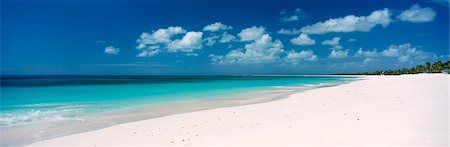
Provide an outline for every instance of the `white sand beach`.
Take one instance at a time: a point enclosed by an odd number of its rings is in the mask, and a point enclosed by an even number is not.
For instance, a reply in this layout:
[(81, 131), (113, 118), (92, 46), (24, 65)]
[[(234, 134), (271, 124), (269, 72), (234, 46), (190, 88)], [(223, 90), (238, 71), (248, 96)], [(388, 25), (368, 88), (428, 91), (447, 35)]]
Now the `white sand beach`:
[(149, 146), (276, 146), (286, 145), (299, 146), (331, 146), (342, 145), (371, 146), (448, 146), (449, 82), (450, 75), (442, 74), (421, 74), (417, 75), (385, 76), (368, 76), (364, 79), (336, 86), (314, 89), (292, 95), (284, 99), (263, 103), (192, 112), (127, 123), (89, 132), (71, 135), (37, 142), (28, 146), (61, 146), (65, 145), (84, 146), (142, 145)]

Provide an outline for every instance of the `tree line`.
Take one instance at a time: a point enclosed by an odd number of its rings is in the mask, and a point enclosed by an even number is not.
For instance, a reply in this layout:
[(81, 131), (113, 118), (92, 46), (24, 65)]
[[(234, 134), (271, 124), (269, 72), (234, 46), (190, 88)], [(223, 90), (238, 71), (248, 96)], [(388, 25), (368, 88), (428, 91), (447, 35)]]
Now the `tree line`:
[(450, 61), (448, 61), (444, 63), (441, 61), (435, 61), (434, 63), (426, 62), (426, 63), (422, 65), (418, 65), (414, 67), (410, 68), (397, 69), (385, 70), (380, 70), (372, 72), (367, 72), (349, 73), (341, 73), (336, 75), (394, 75), (409, 74), (428, 73), (440, 73), (445, 72), (450, 74)]

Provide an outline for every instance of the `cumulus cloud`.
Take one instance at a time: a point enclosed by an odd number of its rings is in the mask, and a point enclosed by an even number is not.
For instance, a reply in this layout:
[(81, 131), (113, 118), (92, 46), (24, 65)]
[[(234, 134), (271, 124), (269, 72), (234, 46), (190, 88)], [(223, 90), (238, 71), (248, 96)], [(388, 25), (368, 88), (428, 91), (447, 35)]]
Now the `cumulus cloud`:
[(283, 49), (283, 45), (281, 41), (276, 39), (275, 40), (268, 34), (263, 34), (263, 35), (249, 43), (245, 44), (244, 47), (229, 51), (226, 55), (217, 55), (213, 54), (209, 55), (210, 58), (213, 64), (232, 65), (238, 64), (241, 65), (264, 64), (268, 64), (270, 63), (278, 65), (296, 65), (303, 61), (308, 61), (310, 62), (318, 60), (318, 56), (314, 54), (313, 50), (304, 50), (296, 52), (297, 51), (292, 50), (288, 52)]
[(298, 29), (289, 29), (291, 30), (287, 29), (281, 28), (283, 29), (278, 30), (277, 33), (279, 34), (290, 35), (294, 35), (299, 34), (302, 32)]
[(335, 37), (330, 40), (324, 40), (322, 43), (322, 45), (327, 45), (334, 46), (339, 45), (340, 39), (340, 37)]
[(252, 41), (260, 38), (265, 32), (265, 28), (261, 26), (259, 27), (253, 26), (249, 28), (242, 29), (240, 33), (238, 33), (238, 37), (239, 36), (241, 41)]
[(205, 37), (206, 44), (207, 46), (211, 46), (215, 44), (217, 39), (220, 37), (218, 36), (210, 36), (206, 38)]
[(382, 10), (373, 11), (369, 16), (358, 16), (350, 15), (340, 18), (333, 18), (328, 20), (324, 22), (319, 22), (315, 24), (306, 26), (301, 28), (301, 32), (309, 34), (324, 34), (332, 32), (353, 32), (355, 31), (368, 32), (374, 27), (378, 25), (385, 27), (389, 25), (391, 21), (391, 12), (386, 8)]
[(303, 33), (301, 34), (297, 37), (290, 40), (292, 44), (299, 45), (313, 45), (315, 44), (315, 40), (312, 39), (306, 34)]
[[(194, 50), (202, 48), (202, 38), (203, 32), (198, 32), (192, 31), (188, 32), (183, 28), (178, 26), (174, 27), (173, 26), (165, 29), (160, 29), (152, 31), (151, 33), (145, 32), (144, 31), (136, 41), (138, 44), (136, 48), (140, 51), (136, 56), (139, 57), (150, 57), (162, 52), (191, 52)], [(209, 39), (209, 44), (215, 44), (214, 40)], [(174, 37), (184, 34), (182, 38), (177, 39)], [(213, 41), (214, 43), (210, 42)]]
[(338, 37), (335, 37), (329, 40), (324, 40), (322, 43), (322, 45), (329, 45), (333, 47), (330, 49), (335, 50), (339, 50), (343, 48), (340, 44), (340, 39), (342, 38)]
[(226, 32), (225, 31), (222, 35), (220, 40), (218, 41), (221, 43), (225, 43), (230, 42), (236, 39), (237, 38), (233, 35), (229, 34)]
[(375, 63), (379, 63), (381, 61), (380, 59), (368, 58), (363, 59), (365, 60), (359, 61), (344, 62), (338, 63), (340, 62), (332, 64), (331, 66), (338, 67), (336, 66), (341, 66), (343, 68), (356, 68), (354, 67), (361, 68), (366, 67), (371, 65), (375, 65)]
[(417, 53), (417, 49), (410, 44), (409, 43), (398, 45), (396, 45), (392, 44), (386, 49), (382, 52), (382, 55), (388, 57), (398, 57), (402, 55), (408, 54), (408, 55), (412, 54), (416, 54)]
[(111, 55), (117, 55), (118, 54), (120, 49), (113, 46), (107, 46), (106, 48), (105, 46), (104, 53)]
[(329, 57), (332, 58), (347, 58), (349, 53), (349, 50), (335, 49), (334, 49), (330, 52)]
[(282, 45), (281, 41), (277, 40), (276, 41), (272, 41), (272, 37), (268, 34), (264, 34), (264, 35), (260, 37), (260, 38), (249, 44), (247, 44), (245, 45), (245, 49), (255, 50), (268, 48), (271, 47), (282, 48), (283, 45)]
[(368, 62), (372, 63), (376, 61), (380, 61), (380, 59), (375, 59), (378, 58), (382, 57), (393, 58), (397, 58), (400, 63), (405, 63), (407, 62), (411, 64), (419, 63), (432, 59), (436, 59), (437, 57), (434, 53), (430, 52), (426, 52), (422, 50), (416, 49), (418, 48), (408, 43), (404, 44), (398, 45), (393, 44), (389, 45), (386, 49), (381, 52), (378, 52), (377, 49), (369, 50), (363, 50), (361, 47), (354, 55), (354, 57), (364, 57), (369, 61), (364, 61), (364, 64), (367, 64)]
[(404, 44), (398, 45), (391, 45), (386, 49), (382, 52), (382, 55), (386, 57), (397, 57), (400, 62), (405, 62), (409, 61), (410, 57), (415, 56), (420, 56), (425, 54), (426, 53), (422, 50), (419, 50), (415, 47), (408, 43)]
[[(181, 27), (177, 26), (172, 26), (165, 29), (161, 29), (155, 30), (150, 33), (144, 31), (136, 41), (139, 45), (136, 47), (139, 51), (137, 57), (150, 57), (155, 55), (161, 52), (161, 50), (167, 46), (167, 44), (172, 43), (172, 38), (176, 35), (186, 33), (186, 30)], [(164, 44), (164, 47), (160, 46)]]
[(187, 31), (180, 27), (177, 26), (173, 27), (169, 27), (166, 29), (159, 29), (150, 33), (145, 32), (141, 34), (140, 38), (137, 41), (139, 44), (137, 48), (141, 49), (146, 47), (148, 45), (162, 43), (166, 43), (171, 41), (171, 37), (178, 34), (184, 33)]
[(298, 21), (306, 17), (307, 17), (306, 13), (304, 13), (304, 11), (302, 9), (298, 8), (293, 11), (294, 12), (289, 13), (285, 10), (283, 10), (283, 11), (279, 13), (282, 14), (287, 14), (287, 16), (284, 16), (279, 19), (283, 22), (289, 22)]
[(191, 32), (187, 32), (183, 38), (175, 40), (167, 44), (167, 48), (169, 52), (179, 52), (177, 51), (184, 52), (191, 52), (195, 49), (201, 49), (202, 47), (202, 37), (203, 33), (202, 32), (198, 32), (192, 31)]
[(203, 30), (203, 31), (207, 31), (214, 32), (221, 30), (227, 30), (232, 29), (232, 27), (221, 23), (222, 22), (215, 22), (217, 23), (210, 24), (204, 27)]
[(428, 7), (421, 8), (419, 5), (416, 4), (412, 6), (407, 10), (405, 10), (400, 14), (397, 17), (397, 18), (402, 21), (407, 21), (411, 22), (416, 23), (428, 22), (434, 20), (435, 16), (436, 16), (436, 12), (432, 9)]
[(245, 45), (244, 49), (240, 49), (232, 50), (225, 55), (210, 55), (211, 60), (216, 64), (244, 64), (242, 65), (251, 64), (260, 64), (271, 63), (275, 62), (279, 59), (279, 55), (283, 52), (283, 45), (280, 40), (272, 40), (272, 38), (269, 34), (265, 34), (256, 39), (251, 43)]
[(358, 48), (360, 49), (356, 52), (354, 56), (357, 57), (377, 57), (381, 54), (376, 50), (378, 49), (373, 49), (372, 51), (368, 50), (363, 50), (362, 48)]
[(314, 52), (311, 50), (303, 50), (299, 52), (295, 52), (294, 50), (290, 50), (285, 57), (283, 57), (284, 62), (289, 64), (296, 65), (300, 63), (302, 61), (317, 61), (318, 59), (317, 55), (314, 55)]

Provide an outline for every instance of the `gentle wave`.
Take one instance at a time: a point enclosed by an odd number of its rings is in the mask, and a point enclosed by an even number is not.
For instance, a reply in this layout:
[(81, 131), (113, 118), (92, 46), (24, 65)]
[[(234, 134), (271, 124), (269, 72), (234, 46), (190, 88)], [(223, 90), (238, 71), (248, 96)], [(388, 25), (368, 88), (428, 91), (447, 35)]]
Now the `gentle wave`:
[(64, 120), (68, 119), (73, 120), (73, 119), (78, 120), (82, 120), (81, 115), (87, 112), (85, 110), (91, 109), (93, 105), (92, 104), (60, 103), (44, 103), (40, 104), (35, 104), (19, 105), (11, 106), (17, 109), (9, 110), (5, 110), (0, 113), (0, 126), (7, 126), (23, 124), (30, 123), (47, 120)]

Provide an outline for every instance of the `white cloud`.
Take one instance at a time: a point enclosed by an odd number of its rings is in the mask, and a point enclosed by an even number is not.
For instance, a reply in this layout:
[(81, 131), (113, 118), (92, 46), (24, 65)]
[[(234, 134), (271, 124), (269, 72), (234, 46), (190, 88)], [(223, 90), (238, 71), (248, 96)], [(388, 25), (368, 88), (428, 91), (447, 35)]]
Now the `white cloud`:
[(222, 22), (215, 22), (217, 23), (210, 24), (204, 27), (203, 30), (203, 31), (207, 31), (214, 32), (221, 30), (227, 30), (232, 29), (232, 27), (221, 23)]
[(419, 5), (416, 4), (412, 6), (407, 10), (403, 11), (402, 13), (397, 16), (397, 18), (403, 21), (409, 21), (415, 23), (428, 22), (434, 20), (435, 16), (436, 16), (436, 12), (432, 9), (428, 7), (421, 8)]
[[(304, 11), (302, 9), (298, 8), (296, 9), (291, 13), (289, 13), (289, 15), (281, 17), (280, 20), (283, 22), (291, 22), (298, 21), (306, 17), (307, 17), (306, 13), (304, 13)], [(282, 14), (288, 14), (285, 9), (284, 11), (283, 9), (283, 11), (279, 13)]]
[(94, 42), (97, 44), (106, 44), (106, 41), (100, 40)]
[(241, 41), (252, 41), (261, 38), (261, 37), (265, 32), (265, 28), (261, 26), (260, 27), (252, 26), (252, 27), (241, 30), (241, 31), (242, 32), (238, 33), (238, 37), (239, 36)]
[(163, 49), (169, 48), (167, 46), (174, 43), (172, 39), (175, 35), (186, 33), (186, 30), (181, 27), (177, 26), (174, 27), (172, 26), (165, 29), (161, 29), (155, 30), (150, 33), (146, 32), (144, 32), (141, 34), (139, 39), (137, 39), (138, 46), (136, 47), (139, 51), (139, 53), (135, 56), (140, 57), (150, 57), (155, 55), (163, 51)]
[(331, 65), (331, 66), (338, 67), (336, 66), (341, 66), (343, 68), (356, 68), (354, 67), (361, 68), (366, 67), (371, 65), (375, 65), (375, 63), (379, 63), (381, 61), (378, 59), (370, 58), (366, 58), (360, 62), (359, 61), (345, 62), (338, 62)]
[(400, 56), (400, 52), (398, 48), (389, 48), (385, 50), (382, 52), (383, 57), (384, 56), (389, 57), (396, 57)]
[(292, 44), (299, 45), (313, 45), (315, 44), (315, 40), (312, 39), (306, 34), (303, 33), (301, 34), (297, 37), (290, 40)]
[(221, 43), (225, 43), (230, 42), (236, 39), (237, 38), (233, 35), (229, 34), (226, 32), (225, 31), (222, 35), (221, 39), (218, 41)]
[(334, 49), (330, 52), (329, 57), (332, 58), (347, 58), (349, 53), (349, 50)]
[(255, 40), (251, 43), (245, 45), (244, 49), (240, 49), (232, 50), (225, 55), (210, 55), (211, 60), (216, 64), (241, 64), (245, 65), (250, 64), (260, 64), (271, 63), (275, 62), (279, 59), (279, 55), (284, 52), (283, 48), (283, 44), (278, 40), (272, 41), (272, 37), (268, 34), (264, 34), (259, 38)]
[(293, 16), (286, 17), (286, 16), (281, 18), (281, 21), (285, 22), (289, 22), (298, 21), (299, 19), (297, 15), (291, 15)]
[(415, 55), (423, 53), (423, 51), (422, 50), (418, 50), (410, 44), (408, 43), (404, 44), (398, 45), (390, 45), (387, 49), (382, 52), (382, 55), (388, 57), (398, 57), (402, 55)]
[(281, 41), (277, 40), (273, 42), (272, 43), (272, 38), (269, 34), (265, 34), (258, 39), (257, 38), (254, 42), (245, 45), (245, 49), (255, 50), (267, 48), (271, 47), (282, 48), (282, 44)]
[(198, 54), (196, 53), (188, 53), (185, 55), (190, 56), (198, 56)]
[(291, 51), (287, 53), (287, 55), (282, 59), (286, 62), (284, 63), (289, 63), (293, 65), (297, 65), (298, 64), (302, 61), (317, 61), (318, 59), (317, 55), (314, 55), (314, 52), (311, 50), (303, 50), (299, 52), (296, 52), (292, 50)]
[(414, 56), (418, 56), (425, 55), (425, 52), (421, 50), (417, 50), (417, 48), (408, 43), (400, 45), (391, 45), (386, 49), (382, 52), (382, 55), (386, 57), (398, 57), (398, 60), (401, 62), (405, 62), (409, 61), (410, 57)]
[[(136, 56), (139, 57), (149, 57), (153, 56), (162, 52), (192, 52), (195, 50), (202, 49), (204, 41), (207, 46), (213, 46), (218, 40), (222, 42), (232, 41), (234, 36), (226, 34), (225, 31), (220, 40), (218, 39), (222, 36), (209, 36), (203, 40), (203, 32), (190, 31), (188, 32), (181, 27), (176, 26), (172, 26), (165, 29), (158, 29), (151, 32), (152, 33), (144, 32), (142, 33), (137, 41), (138, 44), (136, 48), (140, 51)], [(209, 31), (213, 32), (215, 31), (232, 29), (232, 27), (221, 23), (220, 21), (215, 23), (211, 24), (204, 27), (204, 31)], [(182, 36), (180, 35), (185, 34)]]
[(324, 22), (319, 22), (315, 24), (306, 26), (301, 28), (301, 32), (309, 34), (324, 34), (332, 32), (353, 32), (355, 31), (368, 32), (377, 25), (381, 25), (384, 27), (388, 26), (391, 21), (391, 15), (390, 10), (386, 8), (382, 10), (373, 11), (369, 16), (359, 16), (350, 15), (340, 18), (333, 18), (328, 20)]
[(205, 37), (206, 43), (207, 46), (211, 46), (215, 44), (217, 39), (220, 37), (218, 36), (210, 36), (206, 38)]
[(343, 46), (339, 45), (334, 45), (334, 47), (333, 45), (331, 49), (337, 49), (338, 50), (343, 49)]
[(351, 42), (356, 42), (358, 40), (354, 38), (350, 38), (346, 41)]
[(107, 46), (106, 48), (105, 46), (104, 53), (112, 55), (117, 55), (120, 49), (113, 46)]
[(368, 58), (366, 58), (363, 62), (363, 66), (365, 66), (370, 65), (379, 61), (378, 59)]
[(301, 14), (305, 12), (301, 9), (299, 7), (298, 9), (297, 7), (294, 11), (295, 14)]
[(450, 0), (429, 0), (435, 3), (439, 4), (445, 7), (449, 7), (450, 1)]
[(283, 29), (278, 30), (277, 33), (279, 34), (290, 35), (294, 35), (299, 34), (302, 32), (298, 29), (292, 29), (290, 30), (282, 28)]
[(340, 44), (340, 39), (342, 38), (338, 37), (335, 37), (329, 40), (324, 40), (322, 43), (322, 45), (329, 45), (333, 47), (330, 49), (335, 50), (339, 50), (343, 48)]
[(191, 32), (187, 32), (183, 38), (175, 40), (167, 44), (167, 48), (169, 52), (175, 52), (179, 51), (184, 52), (191, 52), (195, 49), (201, 49), (202, 47), (202, 37), (203, 33), (202, 32), (198, 32), (192, 31)]
[(143, 50), (136, 56), (139, 57), (150, 57), (155, 55), (159, 53), (161, 51), (157, 49), (153, 50)]
[(182, 28), (177, 26), (175, 27), (169, 27), (166, 29), (159, 29), (150, 33), (145, 32), (141, 34), (140, 38), (137, 41), (139, 44), (137, 48), (140, 49), (144, 48), (148, 45), (156, 44), (161, 43), (166, 43), (171, 41), (171, 37), (172, 37), (177, 34), (185, 33), (187, 31)]
[(357, 57), (378, 57), (380, 53), (378, 53), (377, 49), (373, 49), (372, 51), (368, 50), (366, 51), (361, 48), (359, 48), (359, 49), (355, 54), (354, 56)]
[(409, 61), (410, 56), (408, 55), (403, 55), (401, 56), (397, 59), (401, 62), (405, 62)]
[(322, 45), (327, 45), (334, 46), (339, 45), (340, 37), (335, 37), (330, 40), (324, 40), (322, 43)]
[[(209, 57), (213, 64), (228, 65), (243, 65), (266, 64), (271, 64), (280, 66), (289, 65), (297, 65), (302, 62), (311, 62), (318, 61), (319, 57), (311, 50), (307, 50), (295, 51), (294, 50), (286, 51), (283, 49), (283, 45), (281, 41), (276, 39), (274, 40), (269, 34), (265, 34), (251, 42), (244, 45), (244, 48), (240, 48), (229, 51), (226, 55), (220, 55), (210, 54)], [(336, 50), (333, 57), (338, 58), (343, 58), (348, 56), (348, 50)]]

